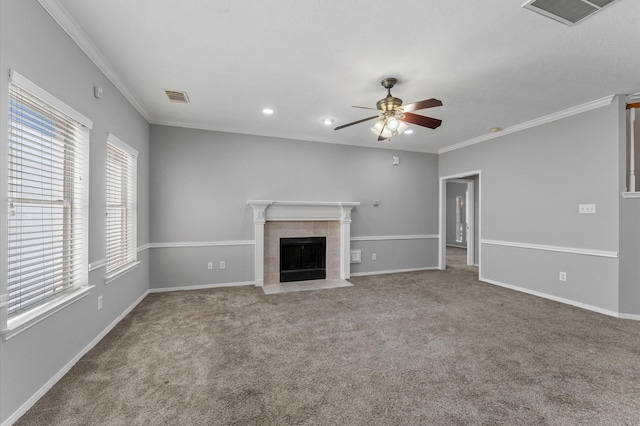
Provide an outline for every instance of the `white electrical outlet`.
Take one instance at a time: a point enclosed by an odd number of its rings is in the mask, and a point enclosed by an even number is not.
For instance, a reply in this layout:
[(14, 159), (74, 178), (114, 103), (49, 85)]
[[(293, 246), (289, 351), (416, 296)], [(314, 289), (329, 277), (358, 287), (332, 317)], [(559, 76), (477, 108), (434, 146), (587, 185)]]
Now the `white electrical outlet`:
[(102, 296), (101, 294), (99, 297), (98, 295), (98, 310), (101, 310), (103, 305), (103, 301)]
[(220, 269), (225, 269), (226, 267), (226, 262), (224, 261), (220, 261)]
[(377, 256), (376, 253), (373, 253), (372, 255), (372, 259), (373, 261), (377, 260)]
[(208, 269), (211, 270), (213, 269), (213, 262), (208, 262)]
[(596, 214), (596, 204), (579, 204), (579, 214)]
[(559, 280), (565, 282), (567, 281), (567, 273), (565, 272), (559, 272)]

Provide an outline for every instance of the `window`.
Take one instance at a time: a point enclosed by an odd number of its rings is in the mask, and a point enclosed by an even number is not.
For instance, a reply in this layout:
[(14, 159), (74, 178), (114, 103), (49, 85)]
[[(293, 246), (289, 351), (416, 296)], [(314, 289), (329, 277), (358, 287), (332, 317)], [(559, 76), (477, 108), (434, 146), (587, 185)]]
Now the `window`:
[(9, 91), (8, 143), (7, 232), (6, 239), (7, 255), (7, 285), (1, 289), (7, 301), (2, 326), (5, 331), (21, 327), (34, 320), (34, 311), (40, 314), (58, 305), (59, 298), (70, 302), (70, 296), (78, 295), (77, 289), (88, 289), (88, 148), (91, 121), (12, 70)]
[(107, 282), (111, 281), (138, 264), (137, 259), (137, 198), (136, 194), (137, 182), (137, 152), (119, 139), (110, 134), (107, 140), (106, 189), (106, 211), (107, 215), (106, 226), (106, 257), (107, 263), (106, 268)]

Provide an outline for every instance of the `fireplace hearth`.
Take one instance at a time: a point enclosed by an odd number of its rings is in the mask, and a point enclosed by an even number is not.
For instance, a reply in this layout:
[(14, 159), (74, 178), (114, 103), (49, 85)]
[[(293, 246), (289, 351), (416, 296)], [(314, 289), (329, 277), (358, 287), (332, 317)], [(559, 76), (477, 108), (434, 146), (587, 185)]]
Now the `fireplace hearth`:
[(285, 282), (326, 279), (326, 237), (305, 237), (301, 238), (280, 238), (280, 282)]

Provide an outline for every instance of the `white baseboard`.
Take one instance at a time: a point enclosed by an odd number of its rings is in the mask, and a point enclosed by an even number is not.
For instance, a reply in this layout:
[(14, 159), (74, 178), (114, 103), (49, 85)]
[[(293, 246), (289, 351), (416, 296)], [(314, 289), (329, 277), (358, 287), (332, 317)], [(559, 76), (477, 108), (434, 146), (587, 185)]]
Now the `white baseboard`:
[(349, 274), (353, 277), (364, 276), (379, 275), (399, 273), (408, 272), (423, 271), (432, 270), (436, 270), (439, 268), (436, 266), (432, 267), (419, 268), (405, 269), (394, 270), (380, 271), (373, 271), (353, 273)]
[(115, 319), (97, 336), (83, 349), (52, 377), (34, 394), (26, 401), (11, 415), (3, 422), (1, 426), (9, 426), (14, 423), (23, 415), (71, 369), (80, 359), (98, 343), (128, 314), (148, 295), (149, 291), (146, 291), (131, 305)]
[(640, 321), (640, 315), (635, 314), (631, 314), (619, 313), (618, 316), (619, 318), (624, 319), (628, 319), (638, 321)]
[(248, 286), (255, 286), (255, 281), (248, 281), (246, 282), (222, 283), (187, 286), (174, 287), (160, 288), (155, 288), (149, 289), (149, 293), (155, 293), (168, 292), (188, 290), (195, 290), (217, 288), (229, 287)]
[(580, 308), (602, 314), (618, 318), (640, 320), (640, 315), (625, 314), (580, 302), (540, 292), (517, 286), (508, 284), (493, 280), (480, 277), (480, 281), (495, 285), (536, 296)]

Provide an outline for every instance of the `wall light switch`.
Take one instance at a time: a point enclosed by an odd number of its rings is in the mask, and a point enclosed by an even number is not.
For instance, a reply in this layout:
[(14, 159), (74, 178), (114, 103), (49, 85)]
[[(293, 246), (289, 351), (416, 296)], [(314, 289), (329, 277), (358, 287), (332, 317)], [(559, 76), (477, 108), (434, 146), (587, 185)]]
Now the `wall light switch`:
[(226, 262), (224, 261), (220, 261), (220, 269), (225, 269), (226, 267)]
[(392, 156), (392, 164), (395, 166), (399, 165), (399, 156)]
[(377, 255), (376, 253), (372, 253), (372, 259), (373, 261), (377, 260)]
[(208, 265), (207, 266), (209, 270), (212, 270), (213, 268), (213, 262), (208, 262)]

